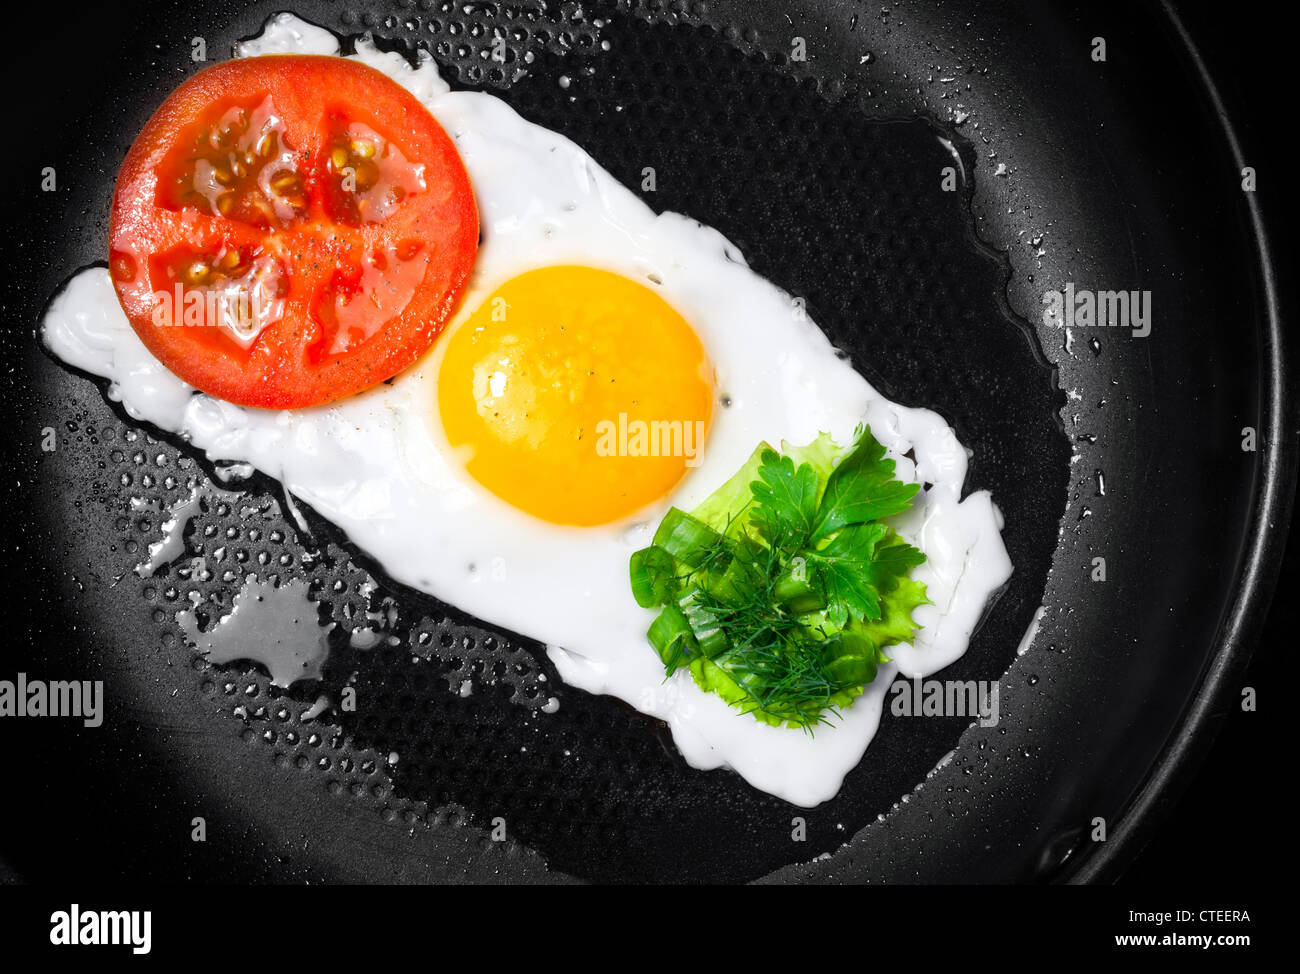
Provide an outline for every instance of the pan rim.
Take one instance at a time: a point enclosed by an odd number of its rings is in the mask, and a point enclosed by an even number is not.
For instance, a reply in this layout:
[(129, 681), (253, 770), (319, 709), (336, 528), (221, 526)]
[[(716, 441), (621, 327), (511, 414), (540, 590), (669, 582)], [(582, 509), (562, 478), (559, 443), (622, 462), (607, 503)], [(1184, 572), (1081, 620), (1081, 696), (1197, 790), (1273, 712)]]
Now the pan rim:
[[(1285, 450), (1289, 427), (1297, 422), (1294, 380), (1288, 369), (1288, 351), (1274, 255), (1257, 194), (1245, 194), (1266, 310), (1261, 359), (1264, 442), (1258, 481), (1251, 500), (1250, 528), (1232, 592), (1233, 603), (1216, 637), (1217, 647), (1198, 688), (1165, 747), (1119, 817), (1104, 843), (1094, 843), (1091, 850), (1061, 882), (1072, 884), (1113, 884), (1147, 843), (1189, 785), (1221, 731), (1221, 721), (1216, 721), (1238, 689), (1233, 680), (1243, 674), (1253, 655), (1272, 602), (1279, 569), (1284, 559), (1295, 502), (1298, 460), (1295, 450)], [(1236, 165), (1245, 167), (1244, 152), (1224, 101), (1197, 46), (1170, 0), (1159, 3), (1203, 88)]]

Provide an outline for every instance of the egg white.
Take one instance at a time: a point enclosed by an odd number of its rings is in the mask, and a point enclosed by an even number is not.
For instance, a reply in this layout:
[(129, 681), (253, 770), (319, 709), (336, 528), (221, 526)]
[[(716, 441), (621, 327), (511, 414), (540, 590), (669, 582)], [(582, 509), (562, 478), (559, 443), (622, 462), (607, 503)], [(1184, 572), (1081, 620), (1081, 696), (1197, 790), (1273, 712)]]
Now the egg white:
[[(502, 502), (471, 479), (441, 431), (434, 385), (445, 340), (392, 382), (330, 406), (276, 412), (247, 409), (197, 393), (155, 361), (127, 324), (105, 268), (85, 269), (53, 301), (41, 328), (46, 345), (63, 361), (110, 380), (110, 393), (131, 416), (184, 436), (212, 460), (251, 462), (342, 529), (396, 580), (431, 594), (488, 622), (543, 642), (562, 679), (575, 688), (614, 695), (668, 723), (681, 753), (695, 768), (731, 767), (756, 787), (799, 805), (813, 806), (832, 797), (875, 733), (886, 689), (896, 673), (925, 677), (962, 655), (990, 595), (1008, 579), (1012, 568), (1000, 537), (1001, 517), (986, 492), (960, 497), (968, 454), (938, 414), (888, 402), (845, 362), (787, 294), (749, 270), (738, 250), (716, 231), (675, 213), (656, 214), (567, 138), (521, 119), (506, 103), (486, 93), (451, 91), (423, 52), (418, 67), (361, 39), (355, 56), (414, 92), (452, 136), (473, 181), (485, 237), (453, 330), (501, 283), (531, 268), (568, 263), (606, 268), (653, 287), (696, 329), (717, 372), (717, 391), (730, 405), (717, 409), (700, 464), (668, 496), (625, 522), (593, 529), (545, 524)], [(647, 543), (668, 505), (691, 509), (733, 474), (761, 440), (804, 444), (824, 430), (845, 444), (864, 419), (898, 463), (899, 477), (933, 484), (896, 524), (903, 536), (926, 552), (929, 561), (914, 572), (934, 602), (913, 614), (922, 627), (914, 643), (889, 649), (894, 660), (837, 723), (812, 735), (762, 724), (698, 689), (684, 672), (669, 679), (644, 634), (655, 613), (635, 605), (627, 580), (628, 557)], [(238, 50), (240, 57), (283, 52), (339, 54), (338, 40), (328, 32), (284, 13)]]

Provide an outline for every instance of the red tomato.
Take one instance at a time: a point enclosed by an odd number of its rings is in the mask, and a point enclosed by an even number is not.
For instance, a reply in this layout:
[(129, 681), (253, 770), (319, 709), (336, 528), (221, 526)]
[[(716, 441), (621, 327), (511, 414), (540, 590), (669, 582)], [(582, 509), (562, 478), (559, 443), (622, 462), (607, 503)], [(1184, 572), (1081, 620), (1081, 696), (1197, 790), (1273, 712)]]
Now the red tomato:
[(302, 407), (337, 400), (384, 381), (414, 362), (439, 335), (463, 290), (478, 248), (478, 216), (467, 172), (446, 132), (412, 94), (374, 69), (338, 57), (274, 55), (224, 62), (197, 73), (173, 92), (148, 122), (127, 154), (117, 181), (110, 228), (110, 270), (122, 307), (146, 347), (175, 374), (200, 390), (238, 404), (268, 408)]

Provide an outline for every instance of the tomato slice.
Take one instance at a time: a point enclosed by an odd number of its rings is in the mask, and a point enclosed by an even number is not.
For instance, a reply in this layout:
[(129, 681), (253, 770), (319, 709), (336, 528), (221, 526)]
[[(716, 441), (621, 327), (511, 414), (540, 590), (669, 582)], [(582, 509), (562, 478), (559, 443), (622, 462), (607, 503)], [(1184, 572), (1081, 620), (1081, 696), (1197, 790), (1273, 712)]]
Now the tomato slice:
[(110, 228), (110, 270), (122, 307), (146, 347), (177, 376), (204, 392), (241, 405), (269, 408), (305, 407), (343, 398), (388, 379), (415, 361), (439, 335), (465, 287), (478, 247), (478, 215), (468, 174), (449, 136), (414, 96), (378, 71), (342, 57), (269, 55), (217, 64), (189, 78), (164, 101), (134, 142), (118, 175)]

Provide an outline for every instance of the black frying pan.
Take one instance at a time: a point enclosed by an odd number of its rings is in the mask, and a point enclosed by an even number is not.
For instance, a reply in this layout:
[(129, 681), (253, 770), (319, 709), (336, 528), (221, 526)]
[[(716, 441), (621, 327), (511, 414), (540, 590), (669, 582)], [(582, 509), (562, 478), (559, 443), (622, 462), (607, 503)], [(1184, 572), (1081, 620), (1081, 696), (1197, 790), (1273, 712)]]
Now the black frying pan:
[[(5, 579), (16, 598), (8, 673), (106, 681), (110, 711), (102, 729), (31, 720), (0, 725), (19, 757), (0, 850), (18, 876), (41, 878), (74, 861), (86, 878), (475, 881), (1093, 881), (1114, 878), (1142, 841), (1155, 805), (1185, 778), (1236, 691), (1280, 556), (1296, 476), (1274, 269), (1230, 125), (1173, 12), (1157, 4), (741, 2), (335, 4), (276, 0), (245, 5), (116, 5), (78, 22), (92, 49), (15, 56), (19, 76), (41, 78), (26, 104), (36, 148), (9, 199), (3, 302), (11, 431)], [(630, 187), (646, 164), (658, 169), (651, 205), (692, 215), (734, 239), (758, 272), (807, 299), (810, 314), (884, 394), (941, 411), (974, 452), (967, 487), (993, 490), (1017, 572), (948, 679), (1002, 679), (1000, 726), (981, 730), (964, 719), (886, 720), (865, 758), (833, 801), (807, 812), (755, 791), (729, 772), (698, 773), (684, 764), (662, 726), (614, 700), (562, 688), (560, 712), (540, 715), (539, 676), (558, 679), (538, 646), (395, 584), (311, 511), (301, 531), (270, 481), (254, 479), (239, 503), (209, 502), (187, 535), (190, 556), (221, 539), (266, 571), (286, 557), (337, 622), (355, 618), (370, 580), (400, 604), (401, 646), (362, 653), (338, 646), (321, 682), (276, 691), (254, 666), (211, 667), (187, 647), (171, 617), (194, 591), (228, 605), (233, 589), (180, 571), (142, 582), (129, 571), (160, 527), (129, 510), (132, 495), (171, 503), (213, 473), (184, 446), (124, 418), (95, 383), (52, 362), (32, 337), (41, 310), (73, 270), (103, 258), (111, 183), (128, 145), (161, 98), (192, 69), (190, 37), (202, 35), (214, 59), (282, 7), (348, 36), (368, 29), (388, 48), (430, 47), (455, 85), (493, 89), (527, 117), (571, 136)], [(1153, 293), (1150, 337), (1042, 324), (1042, 293), (1066, 284)], [(301, 720), (319, 694), (352, 682), (371, 707)], [(960, 154), (961, 192), (934, 193), (934, 174), (951, 160), (944, 139)], [(512, 55), (503, 69), (481, 55), (501, 27)], [(35, 192), (43, 165), (59, 172), (57, 193)], [(1046, 610), (1027, 654), (1016, 651), (1040, 606)], [(55, 453), (32, 447), (44, 427), (58, 428)], [(452, 690), (466, 676), (489, 686), (467, 699)], [(195, 814), (220, 841), (190, 842)], [(791, 843), (791, 816), (807, 818), (807, 842)], [(508, 842), (487, 837), (496, 816), (509, 823)], [(1256, 429), (1258, 450), (1242, 451), (1242, 428)], [(791, 60), (794, 37), (805, 38), (808, 61)], [(1096, 36), (1108, 42), (1105, 62), (1090, 58)], [(1106, 558), (1106, 582), (1090, 579), (1096, 557)], [(78, 827), (92, 800), (96, 829)]]

